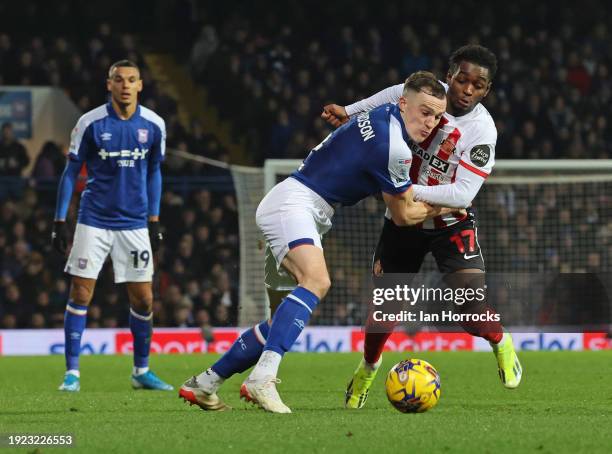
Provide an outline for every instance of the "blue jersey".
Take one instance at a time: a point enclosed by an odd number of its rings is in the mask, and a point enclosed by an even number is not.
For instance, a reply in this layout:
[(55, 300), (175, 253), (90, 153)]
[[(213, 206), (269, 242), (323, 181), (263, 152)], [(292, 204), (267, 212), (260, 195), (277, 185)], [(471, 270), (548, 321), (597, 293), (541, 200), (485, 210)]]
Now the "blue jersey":
[(99, 228), (114, 230), (127, 230), (147, 227), (148, 212), (147, 179), (149, 165), (160, 162), (164, 158), (166, 133), (164, 120), (151, 110), (139, 105), (133, 115), (127, 120), (119, 119), (110, 102), (84, 114), (78, 121), (72, 133), (68, 158), (74, 162), (82, 162), (86, 164), (88, 175), (86, 189), (82, 192), (78, 217), (79, 223)]
[(331, 204), (352, 205), (369, 196), (383, 192), (393, 194), (405, 192), (410, 186), (409, 171), (412, 158), (412, 153), (407, 143), (409, 139), (397, 105), (386, 104), (368, 112), (358, 115), (332, 133), (320, 144), (312, 150), (303, 163), (291, 176), (310, 188)]

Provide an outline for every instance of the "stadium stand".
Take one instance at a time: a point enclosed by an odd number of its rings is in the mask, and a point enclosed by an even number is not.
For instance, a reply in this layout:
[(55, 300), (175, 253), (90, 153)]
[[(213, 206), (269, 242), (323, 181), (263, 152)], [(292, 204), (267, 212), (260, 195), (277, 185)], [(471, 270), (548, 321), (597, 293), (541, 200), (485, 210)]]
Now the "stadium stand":
[[(235, 131), (245, 131), (248, 150), (258, 150), (257, 161), (269, 158), (300, 158), (328, 134), (328, 130), (318, 117), (322, 106), (331, 101), (341, 104), (348, 104), (401, 81), (411, 72), (421, 69), (431, 70), (441, 78), (445, 76), (448, 57), (454, 49), (467, 42), (484, 44), (499, 56), (499, 71), (485, 104), (495, 119), (499, 133), (498, 158), (610, 158), (612, 147), (608, 116), (612, 85), (609, 75), (612, 57), (609, 26), (598, 12), (610, 10), (603, 2), (588, 1), (580, 17), (575, 17), (570, 6), (540, 2), (528, 16), (524, 14), (525, 1), (509, 5), (503, 14), (496, 14), (495, 6), (467, 2), (464, 7), (442, 3), (432, 9), (426, 4), (387, 2), (375, 8), (342, 2), (311, 4), (288, 2), (284, 10), (238, 8), (220, 28), (213, 19), (223, 14), (218, 5), (192, 47), (192, 64), (194, 76), (209, 88), (220, 111), (235, 124)], [(318, 6), (325, 12), (318, 19), (308, 16), (308, 11)], [(212, 90), (229, 78), (233, 90)], [(466, 11), (473, 28), (455, 26), (465, 21)]]

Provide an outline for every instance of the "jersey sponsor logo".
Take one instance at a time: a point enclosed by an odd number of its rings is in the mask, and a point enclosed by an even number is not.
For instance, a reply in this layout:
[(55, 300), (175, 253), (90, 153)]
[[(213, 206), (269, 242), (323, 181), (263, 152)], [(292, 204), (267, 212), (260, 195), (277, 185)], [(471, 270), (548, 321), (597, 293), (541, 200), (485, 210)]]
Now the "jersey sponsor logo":
[[(132, 150), (107, 151), (103, 148), (98, 152), (98, 154), (102, 160), (106, 160), (108, 158), (114, 158), (118, 157), (125, 158), (130, 158), (133, 160), (144, 159), (149, 150), (144, 148), (143, 149), (135, 148)], [(134, 167), (131, 164), (130, 167)]]
[(412, 149), (416, 155), (422, 157), (423, 161), (428, 162), (431, 167), (443, 173), (447, 173), (450, 167), (450, 163), (447, 161), (442, 159), (437, 156), (431, 154), (419, 147), (416, 147)]
[(450, 164), (446, 161), (442, 159), (441, 159), (437, 156), (432, 156), (430, 162), (430, 166), (437, 170), (438, 170), (443, 173), (447, 172), (450, 166)]
[(479, 167), (484, 167), (489, 161), (491, 153), (491, 148), (487, 145), (478, 145), (473, 147), (470, 153), (470, 158), (473, 164)]
[(444, 184), (449, 182), (449, 178), (445, 175), (435, 171), (433, 171), (430, 169), (428, 169), (426, 175), (428, 179), (433, 179), (437, 181), (441, 184)]
[(369, 117), (369, 113), (364, 113), (357, 116), (357, 125), (359, 128), (360, 133), (364, 142), (365, 142), (375, 137), (375, 134), (370, 121)]
[(147, 143), (148, 139), (148, 132), (150, 132), (146, 129), (138, 129), (138, 141), (141, 143)]
[(416, 155), (420, 156), (424, 161), (428, 161), (431, 157), (431, 155), (424, 150), (413, 142), (410, 147)]
[(111, 140), (112, 136), (112, 133), (106, 132), (105, 132), (101, 134), (101, 140), (103, 141), (107, 141)]

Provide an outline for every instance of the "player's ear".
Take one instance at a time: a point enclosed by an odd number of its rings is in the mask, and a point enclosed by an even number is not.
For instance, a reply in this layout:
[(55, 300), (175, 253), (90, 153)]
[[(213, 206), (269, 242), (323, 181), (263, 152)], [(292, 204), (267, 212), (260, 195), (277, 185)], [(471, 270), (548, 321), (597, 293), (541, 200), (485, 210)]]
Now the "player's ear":
[(487, 85), (487, 86), (484, 96), (483, 94), (483, 99), (488, 95), (490, 91), (492, 86), (492, 82), (490, 80)]
[(138, 80), (138, 84), (137, 91), (140, 92), (141, 92), (143, 88), (143, 83), (142, 79), (140, 79)]
[(106, 88), (108, 89), (106, 90), (110, 92), (111, 90), (111, 82), (112, 82), (110, 78), (107, 78), (106, 83)]
[(400, 111), (402, 112), (406, 109), (407, 103), (407, 102), (406, 98), (402, 95), (399, 99), (398, 104)]

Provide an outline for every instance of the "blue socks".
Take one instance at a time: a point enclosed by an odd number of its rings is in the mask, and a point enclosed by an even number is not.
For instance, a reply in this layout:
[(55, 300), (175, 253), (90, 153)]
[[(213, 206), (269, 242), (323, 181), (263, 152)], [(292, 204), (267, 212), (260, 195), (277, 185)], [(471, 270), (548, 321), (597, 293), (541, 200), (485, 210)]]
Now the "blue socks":
[(65, 348), (66, 370), (79, 370), (79, 358), (81, 346), (81, 337), (86, 325), (87, 311), (87, 306), (83, 306), (76, 304), (70, 299), (67, 304), (66, 309), (64, 322), (65, 340)]
[(313, 293), (302, 287), (297, 287), (284, 299), (274, 315), (266, 344), (263, 349), (273, 351), (281, 355), (281, 356), (291, 348), (308, 322), (313, 311), (319, 302), (319, 298)]
[(286, 297), (278, 308), (273, 318), (271, 327), (266, 320), (246, 331), (234, 342), (229, 350), (211, 367), (212, 371), (222, 379), (226, 379), (237, 373), (242, 373), (260, 361), (261, 355), (266, 354), (264, 350), (279, 353), (278, 358), (291, 348), (308, 322), (312, 312), (319, 302), (318, 297), (308, 290), (302, 287), (298, 287)]
[[(81, 347), (81, 342), (82, 334), (85, 328), (87, 315), (87, 306), (83, 306), (76, 304), (71, 300), (69, 300), (66, 309), (64, 322), (65, 340), (65, 347), (66, 369), (75, 371), (79, 369), (79, 358)], [(130, 313), (129, 322), (134, 341), (134, 366), (138, 368), (148, 368), (149, 355), (152, 331), (152, 313), (141, 313), (130, 308)]]
[(211, 367), (214, 372), (224, 379), (226, 379), (237, 373), (241, 373), (256, 364), (261, 354), (269, 332), (269, 326), (267, 320), (242, 333), (240, 337), (234, 342), (229, 350)]
[(130, 307), (129, 325), (133, 338), (134, 368), (148, 368), (152, 330), (152, 322), (153, 316), (152, 312), (145, 313), (137, 311)]

